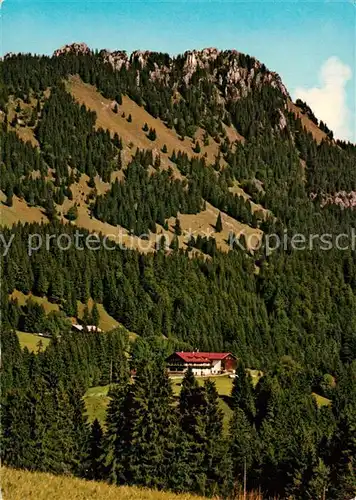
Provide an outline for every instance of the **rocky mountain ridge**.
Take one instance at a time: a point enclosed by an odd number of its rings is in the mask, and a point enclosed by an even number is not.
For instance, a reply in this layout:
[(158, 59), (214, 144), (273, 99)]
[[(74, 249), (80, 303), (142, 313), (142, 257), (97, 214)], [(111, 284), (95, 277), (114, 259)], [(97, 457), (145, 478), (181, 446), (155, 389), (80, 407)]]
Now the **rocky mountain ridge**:
[[(111, 51), (106, 49), (100, 51), (99, 56), (106, 62), (112, 66), (114, 70), (119, 71), (123, 68), (129, 69), (136, 66), (138, 75), (140, 70), (144, 69), (148, 71), (150, 79), (166, 85), (181, 84), (188, 86), (193, 83), (194, 74), (200, 79), (205, 76), (209, 82), (218, 86), (224, 97), (234, 100), (246, 96), (253, 87), (260, 88), (264, 83), (279, 90), (285, 97), (290, 98), (289, 94), (279, 75), (267, 69), (265, 65), (256, 59), (235, 50), (227, 50), (223, 51), (216, 48), (205, 48), (201, 50), (190, 50), (181, 55), (172, 57), (165, 53), (136, 50), (130, 54), (122, 50)], [(77, 55), (95, 53), (84, 43), (73, 43), (62, 47), (54, 52), (53, 56), (60, 56), (70, 53)], [(177, 83), (177, 71), (181, 74)]]

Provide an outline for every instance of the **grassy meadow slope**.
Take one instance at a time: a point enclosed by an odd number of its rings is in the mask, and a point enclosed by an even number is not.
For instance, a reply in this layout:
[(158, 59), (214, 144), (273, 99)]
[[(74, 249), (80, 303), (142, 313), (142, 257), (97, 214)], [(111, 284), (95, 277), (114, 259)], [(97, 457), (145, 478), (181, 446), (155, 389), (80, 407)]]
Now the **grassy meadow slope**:
[[(125, 168), (136, 149), (152, 149), (154, 156), (160, 155), (162, 169), (171, 168), (178, 179), (183, 177), (170, 158), (174, 150), (184, 152), (190, 157), (194, 157), (195, 140), (199, 140), (201, 149), (200, 156), (205, 156), (209, 163), (213, 163), (219, 152), (219, 146), (213, 138), (209, 136), (209, 144), (204, 146), (203, 139), (204, 129), (198, 128), (194, 141), (186, 136), (182, 141), (174, 129), (170, 129), (158, 118), (152, 117), (144, 108), (139, 106), (127, 96), (123, 96), (122, 104), (118, 108), (118, 114), (113, 111), (114, 101), (107, 99), (93, 86), (85, 83), (77, 76), (72, 76), (65, 82), (67, 89), (79, 103), (96, 112), (97, 118), (96, 125), (119, 135), (123, 141), (123, 163)], [(151, 234), (147, 241), (141, 240), (135, 236), (129, 235), (126, 229), (100, 221), (91, 216), (87, 199), (92, 191), (88, 186), (89, 177), (82, 175), (79, 182), (72, 184), (73, 201), (66, 198), (62, 206), (56, 206), (62, 221), (69, 208), (76, 203), (78, 207), (78, 217), (74, 224), (90, 231), (103, 234), (131, 248), (144, 252), (154, 251), (160, 235)], [(229, 249), (227, 242), (228, 236), (231, 231), (237, 234), (244, 232), (247, 236), (253, 233), (255, 237), (249, 241), (251, 249), (257, 245), (262, 235), (262, 232), (238, 221), (222, 212), (223, 232), (215, 233), (214, 227), (219, 210), (207, 203), (207, 209), (195, 215), (181, 214), (180, 217), (183, 234), (179, 238), (179, 247), (186, 248), (187, 234), (213, 236), (216, 240), (218, 248), (224, 251)], [(6, 196), (0, 191), (0, 221), (2, 225), (11, 226), (18, 222), (48, 222), (44, 211), (38, 207), (28, 206), (26, 202), (14, 196), (13, 207), (8, 207), (4, 203)], [(327, 135), (305, 115), (293, 102), (288, 100), (288, 109), (297, 115), (319, 144), (323, 138)], [(34, 145), (38, 145), (32, 128), (25, 125), (26, 119), (21, 121), (13, 128), (24, 141), (28, 140)], [(11, 99), (9, 107), (9, 118), (15, 114), (15, 108), (18, 103), (21, 108), (19, 116), (24, 118), (31, 113), (35, 101), (27, 103), (21, 100), (15, 101)], [(234, 127), (223, 124), (226, 135), (232, 143), (245, 140)], [(110, 189), (110, 182), (104, 182), (96, 175), (95, 183), (97, 193), (102, 194)], [(159, 227), (158, 233), (165, 234), (170, 240), (174, 233), (173, 229), (175, 218), (168, 219), (169, 231)], [(156, 141), (151, 141), (143, 130), (145, 123), (157, 131)], [(230, 191), (247, 199), (251, 197), (237, 184), (230, 188)], [(123, 171), (112, 172), (111, 182), (124, 176)], [(262, 206), (251, 203), (252, 211), (266, 212)], [(165, 144), (167, 152), (163, 154), (162, 149)], [(127, 121), (130, 114), (133, 121)], [(47, 97), (49, 91), (45, 91)]]
[[(110, 130), (111, 134), (118, 133), (123, 140), (124, 147), (123, 152), (124, 165), (127, 164), (136, 148), (153, 149), (154, 154), (160, 154), (162, 168), (172, 168), (178, 178), (182, 177), (175, 165), (169, 158), (174, 150), (185, 152), (191, 157), (195, 154), (193, 150), (195, 142), (187, 137), (182, 141), (174, 130), (169, 129), (160, 119), (153, 118), (144, 108), (139, 106), (127, 96), (123, 96), (123, 101), (116, 115), (113, 111), (113, 103), (109, 100), (104, 98), (93, 86), (84, 83), (77, 77), (72, 77), (67, 83), (67, 88), (79, 103), (84, 104), (89, 109), (97, 113), (97, 126)], [(148, 243), (142, 245), (136, 237), (128, 235), (125, 229), (116, 227), (90, 217), (88, 209), (85, 203), (85, 197), (88, 193), (87, 183), (82, 183), (79, 189), (74, 188), (74, 199), (79, 205), (78, 218), (76, 222), (78, 226), (108, 235), (117, 235), (119, 231), (123, 243), (144, 252), (154, 250), (156, 241), (156, 235), (151, 235)], [(179, 239), (180, 246), (184, 248), (185, 232), (203, 235), (212, 234), (219, 210), (207, 203), (207, 209), (195, 215), (181, 214), (180, 218), (183, 234)], [(243, 231), (247, 234), (256, 233), (256, 245), (263, 232), (251, 229), (248, 225), (241, 223), (223, 213), (223, 232), (213, 234), (220, 250), (228, 250), (227, 240), (230, 230), (237, 234)], [(202, 141), (203, 130), (199, 129), (196, 136), (201, 145), (201, 156), (206, 155), (208, 162), (212, 163), (219, 151), (218, 144), (210, 137), (208, 146), (204, 146)], [(232, 142), (244, 140), (234, 128), (225, 126), (226, 134)], [(142, 129), (145, 123), (157, 131), (157, 139), (153, 142), (148, 139), (146, 134)], [(175, 217), (168, 220), (170, 231), (165, 231), (161, 227), (159, 231), (172, 239)], [(101, 183), (96, 178), (96, 187), (99, 194), (109, 189), (109, 183)], [(67, 200), (69, 206), (63, 205), (64, 214), (72, 203)], [(163, 145), (167, 145), (167, 153), (162, 153)], [(133, 122), (128, 123), (127, 118), (131, 114)], [(114, 181), (118, 173), (114, 173), (110, 181)], [(134, 145), (131, 149), (130, 144)]]
[(151, 490), (132, 487), (121, 487), (111, 486), (105, 483), (86, 481), (66, 476), (56, 476), (44, 473), (33, 473), (26, 471), (7, 468), (2, 468), (1, 473), (1, 483), (3, 496), (3, 500), (198, 500), (203, 498), (187, 494), (178, 495), (167, 492), (160, 492)]
[(295, 104), (292, 101), (288, 100), (288, 110), (294, 113), (296, 117), (300, 118), (303, 125), (309, 133), (310, 132), (317, 143), (320, 144), (322, 140), (326, 139), (327, 137), (326, 133), (323, 131)]
[[(10, 296), (11, 299), (16, 300), (20, 306), (25, 306), (30, 299), (43, 307), (46, 314), (60, 311), (59, 305), (51, 302), (45, 297), (40, 297), (36, 296), (31, 293), (27, 295), (15, 289)], [(17, 334), (22, 348), (27, 347), (30, 351), (37, 352), (38, 348), (38, 343), (41, 341), (44, 348), (49, 344), (49, 338), (39, 336), (35, 333), (17, 331)], [(104, 332), (112, 330), (120, 326), (120, 323), (107, 313), (103, 305), (98, 303), (97, 307), (99, 314), (99, 328)], [(85, 304), (77, 300), (78, 314), (78, 318), (69, 318), (73, 324), (74, 323), (83, 318)], [(90, 297), (87, 304), (89, 312), (91, 312), (94, 302)], [(137, 334), (133, 332), (129, 332), (129, 336), (130, 340), (134, 340), (137, 336)]]
[[(174, 150), (184, 152), (190, 157), (194, 156), (195, 140), (199, 140), (201, 151), (200, 156), (205, 156), (209, 163), (213, 163), (219, 152), (219, 145), (209, 136), (209, 145), (203, 146), (203, 129), (198, 129), (194, 140), (186, 137), (182, 141), (174, 129), (170, 129), (158, 118), (152, 117), (144, 108), (139, 106), (125, 95), (116, 115), (113, 110), (113, 102), (103, 97), (96, 88), (83, 82), (79, 77), (73, 76), (66, 83), (67, 89), (78, 102), (97, 114), (97, 126), (109, 130), (112, 134), (117, 133), (123, 139), (123, 163), (125, 168), (137, 148), (153, 150), (154, 156), (160, 155), (162, 169), (171, 168), (178, 179), (183, 177), (173, 162), (169, 159)], [(77, 204), (79, 214), (74, 224), (92, 232), (101, 233), (120, 243), (144, 253), (154, 251), (159, 236), (151, 234), (147, 242), (127, 233), (126, 229), (100, 221), (91, 216), (87, 200), (92, 190), (88, 186), (88, 176), (82, 175), (79, 181), (71, 186), (73, 197), (72, 201), (66, 198), (62, 206), (57, 205), (57, 210), (62, 220), (72, 205)], [(213, 236), (216, 240), (218, 248), (224, 251), (229, 249), (227, 242), (230, 231), (238, 234), (243, 231), (247, 235), (254, 233), (257, 237), (251, 240), (251, 248), (258, 244), (262, 232), (238, 221), (222, 212), (223, 230), (219, 234), (213, 230), (219, 211), (207, 202), (206, 210), (194, 215), (181, 214), (180, 218), (183, 234), (179, 239), (180, 247), (185, 248), (187, 239), (186, 234)], [(13, 207), (4, 204), (6, 196), (0, 191), (0, 225), (11, 226), (18, 222), (47, 222), (48, 220), (41, 208), (28, 206), (26, 202), (14, 196)], [(19, 124), (11, 128), (16, 131), (22, 140), (29, 140), (33, 145), (37, 145), (33, 129)], [(234, 127), (223, 125), (227, 136), (232, 143), (245, 140)], [(110, 182), (104, 183), (97, 175), (95, 180), (97, 193), (102, 194), (110, 189)], [(169, 239), (173, 238), (175, 218), (168, 219), (169, 231), (159, 228), (159, 233), (165, 234)], [(157, 131), (157, 137), (155, 141), (150, 140), (142, 129), (146, 123)], [(21, 111), (20, 116), (30, 113), (32, 104), (27, 104), (20, 100)], [(123, 178), (123, 171), (115, 171), (111, 177), (111, 182)], [(10, 117), (14, 114), (15, 102), (11, 100)], [(240, 188), (237, 194), (250, 197)], [(253, 205), (253, 209), (263, 211), (263, 207)], [(167, 153), (162, 152), (163, 145), (167, 145)], [(132, 115), (132, 122), (128, 123), (127, 117)]]
[(26, 347), (29, 351), (37, 353), (39, 349), (40, 343), (42, 344), (42, 349), (44, 349), (50, 344), (50, 338), (42, 337), (33, 333), (16, 331), (21, 347), (24, 348)]
[(35, 223), (48, 222), (48, 220), (41, 208), (34, 206), (30, 206), (23, 200), (14, 195), (12, 208), (4, 204), (6, 197), (4, 193), (0, 191), (0, 225), (10, 227), (19, 222), (26, 223)]
[[(79, 103), (96, 112), (97, 116), (97, 126), (109, 130), (113, 133), (117, 132), (123, 140), (124, 144), (128, 145), (132, 142), (137, 147), (145, 149), (152, 149), (156, 154), (160, 153), (162, 164), (174, 168), (174, 163), (169, 160), (173, 150), (185, 152), (191, 157), (197, 154), (193, 151), (196, 142), (188, 137), (181, 140), (175, 130), (168, 128), (159, 118), (155, 118), (126, 95), (122, 97), (122, 104), (118, 108), (118, 114), (113, 112), (114, 102), (105, 98), (92, 86), (83, 82), (77, 77), (71, 77), (67, 83), (67, 88)], [(202, 140), (204, 131), (199, 127), (195, 138), (200, 141), (201, 151), (200, 156), (206, 155), (208, 162), (213, 163), (219, 151), (219, 147), (212, 137), (209, 137), (209, 145), (205, 147)], [(227, 134), (232, 142), (243, 139), (234, 128), (224, 126)], [(150, 140), (142, 129), (145, 123), (156, 130), (157, 136), (155, 141)], [(167, 154), (161, 151), (165, 143), (167, 147)], [(127, 117), (131, 114), (132, 122), (128, 123)]]

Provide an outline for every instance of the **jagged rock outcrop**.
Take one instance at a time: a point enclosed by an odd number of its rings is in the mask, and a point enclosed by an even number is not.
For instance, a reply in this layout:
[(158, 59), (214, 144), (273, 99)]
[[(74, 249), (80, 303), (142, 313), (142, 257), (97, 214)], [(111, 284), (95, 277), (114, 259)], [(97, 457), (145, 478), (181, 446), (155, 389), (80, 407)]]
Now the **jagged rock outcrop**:
[[(182, 85), (189, 86), (195, 73), (200, 69), (199, 78), (206, 77), (208, 81), (218, 86), (222, 97), (230, 99), (237, 99), (245, 96), (255, 87), (259, 88), (266, 84), (278, 89), (284, 96), (289, 97), (288, 93), (280, 77), (277, 73), (269, 71), (264, 65), (254, 58), (245, 55), (235, 50), (222, 51), (215, 48), (205, 48), (201, 50), (190, 50), (181, 55), (172, 58), (165, 54), (155, 52), (136, 50), (129, 55), (124, 51), (118, 51), (101, 50), (98, 55), (118, 72), (124, 67), (128, 69), (133, 66), (137, 69), (148, 69), (150, 79), (159, 81), (167, 85)], [(56, 56), (72, 52), (76, 54), (82, 53), (86, 54), (91, 52), (88, 46), (84, 43), (76, 43), (62, 47), (53, 53)], [(281, 129), (285, 126), (281, 117)], [(137, 80), (139, 85), (140, 77), (138, 73)], [(180, 81), (175, 80), (179, 74)]]
[(356, 207), (356, 191), (347, 192), (345, 191), (340, 191), (332, 195), (326, 195), (323, 199), (321, 206), (323, 207), (326, 205), (335, 205), (339, 206), (343, 208), (352, 208)]
[(68, 44), (56, 50), (53, 55), (58, 56), (63, 55), (69, 53), (73, 53), (77, 55), (80, 54), (88, 54), (92, 52), (88, 45), (84, 43), (71, 43), (73, 44)]
[(119, 51), (121, 50), (111, 52), (105, 49), (100, 51), (99, 55), (103, 58), (104, 61), (112, 65), (112, 67), (119, 72), (124, 65), (128, 70), (129, 64), (129, 58), (126, 52), (127, 51)]

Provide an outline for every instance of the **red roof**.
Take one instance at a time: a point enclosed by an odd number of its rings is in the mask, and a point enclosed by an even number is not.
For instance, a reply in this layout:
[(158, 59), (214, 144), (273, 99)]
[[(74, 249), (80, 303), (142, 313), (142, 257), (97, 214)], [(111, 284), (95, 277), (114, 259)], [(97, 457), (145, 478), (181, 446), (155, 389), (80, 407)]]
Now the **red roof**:
[(230, 353), (223, 353), (201, 352), (175, 352), (174, 354), (182, 359), (183, 361), (191, 363), (207, 363), (213, 361), (222, 360), (229, 356), (229, 355), (234, 356)]

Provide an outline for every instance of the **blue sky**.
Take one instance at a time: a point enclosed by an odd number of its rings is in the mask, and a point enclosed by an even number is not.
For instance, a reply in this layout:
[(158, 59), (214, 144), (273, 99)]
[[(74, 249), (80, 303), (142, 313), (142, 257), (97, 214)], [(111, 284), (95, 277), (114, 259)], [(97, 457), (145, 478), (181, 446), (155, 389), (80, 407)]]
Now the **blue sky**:
[[(345, 138), (356, 139), (355, 124), (356, 54), (356, 6), (349, 1), (261, 1), (257, 2), (172, 0), (166, 1), (149, 0), (111, 1), (53, 1), (5, 0), (2, 6), (2, 52), (32, 52), (49, 54), (64, 44), (82, 40), (94, 48), (124, 49), (129, 52), (135, 49), (148, 49), (168, 52), (175, 54), (192, 48), (215, 47), (223, 49), (233, 48), (253, 55), (280, 74), (294, 98), (298, 95), (308, 97), (318, 113), (325, 116)], [(333, 87), (325, 76), (325, 72), (332, 78), (333, 69), (338, 72), (343, 68), (344, 81)], [(320, 81), (320, 71), (323, 66), (330, 69), (324, 71), (324, 79)], [(334, 91), (338, 95), (333, 99)], [(340, 125), (341, 118), (345, 123)]]

